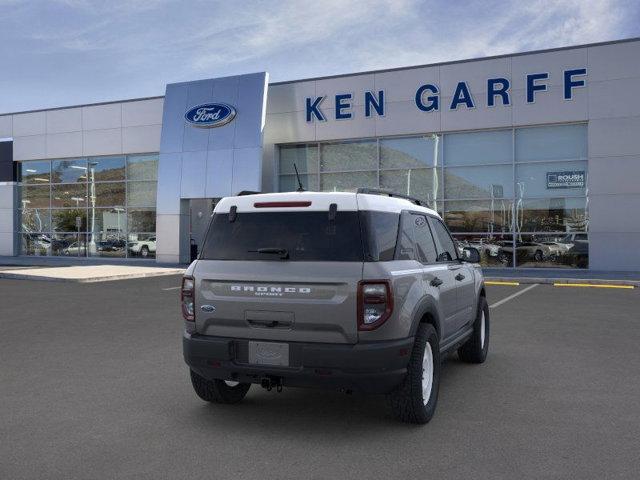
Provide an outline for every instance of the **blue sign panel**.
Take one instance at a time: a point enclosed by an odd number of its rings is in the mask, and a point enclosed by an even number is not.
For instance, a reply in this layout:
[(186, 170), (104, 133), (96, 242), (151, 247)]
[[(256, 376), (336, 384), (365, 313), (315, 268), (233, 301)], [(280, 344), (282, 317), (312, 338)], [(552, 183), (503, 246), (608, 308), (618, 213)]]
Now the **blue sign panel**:
[(558, 172), (547, 172), (546, 176), (547, 178), (547, 189), (577, 188), (585, 188), (585, 171), (560, 171)]
[(187, 122), (197, 127), (211, 128), (218, 127), (225, 125), (232, 121), (236, 115), (236, 111), (233, 106), (223, 103), (208, 103), (195, 106), (189, 109), (184, 116)]

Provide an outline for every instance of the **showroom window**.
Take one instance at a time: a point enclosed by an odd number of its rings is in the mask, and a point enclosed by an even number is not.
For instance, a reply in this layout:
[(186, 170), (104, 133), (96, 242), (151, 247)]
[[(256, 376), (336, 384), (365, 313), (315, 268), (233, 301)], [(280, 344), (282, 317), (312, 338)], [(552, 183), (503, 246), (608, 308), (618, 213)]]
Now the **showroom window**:
[(19, 162), (20, 198), (19, 216), (21, 255), (124, 258), (129, 257), (155, 258), (156, 200), (158, 154), (114, 156), (29, 161)]
[(279, 191), (291, 191), (297, 188), (293, 164), (297, 166), (305, 189), (321, 191), (353, 191), (360, 187), (382, 188), (419, 198), (438, 210), (461, 246), (470, 245), (480, 249), (483, 264), (487, 266), (547, 267), (552, 268), (588, 268), (587, 124), (561, 125), (403, 137), (367, 139), (355, 141), (286, 145), (279, 146)]

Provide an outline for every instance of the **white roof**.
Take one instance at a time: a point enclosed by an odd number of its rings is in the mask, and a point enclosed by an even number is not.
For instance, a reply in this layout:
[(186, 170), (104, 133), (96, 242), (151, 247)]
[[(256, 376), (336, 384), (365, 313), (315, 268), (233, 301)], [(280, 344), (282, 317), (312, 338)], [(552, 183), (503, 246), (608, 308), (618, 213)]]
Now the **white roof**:
[[(305, 191), (300, 192), (266, 193), (222, 198), (215, 208), (214, 213), (229, 213), (231, 206), (236, 206), (237, 212), (276, 211), (328, 211), (332, 203), (337, 204), (338, 211), (353, 211), (362, 210), (394, 212), (398, 213), (403, 210), (419, 211), (440, 217), (434, 210), (416, 204), (406, 199), (383, 195), (346, 192), (313, 192)], [(277, 205), (283, 202), (304, 202), (297, 206), (289, 206)]]

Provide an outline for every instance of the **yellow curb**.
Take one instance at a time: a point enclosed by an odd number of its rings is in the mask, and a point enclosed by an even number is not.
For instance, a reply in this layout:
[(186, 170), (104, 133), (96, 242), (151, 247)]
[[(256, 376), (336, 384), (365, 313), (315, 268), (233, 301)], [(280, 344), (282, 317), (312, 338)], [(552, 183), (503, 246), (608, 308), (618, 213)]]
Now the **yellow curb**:
[(521, 284), (518, 282), (496, 281), (484, 281), (485, 285), (492, 285), (511, 286), (518, 286)]
[(554, 283), (553, 285), (557, 287), (580, 287), (603, 288), (626, 289), (634, 289), (635, 287), (631, 285), (619, 285), (599, 284), (595, 284), (573, 283)]

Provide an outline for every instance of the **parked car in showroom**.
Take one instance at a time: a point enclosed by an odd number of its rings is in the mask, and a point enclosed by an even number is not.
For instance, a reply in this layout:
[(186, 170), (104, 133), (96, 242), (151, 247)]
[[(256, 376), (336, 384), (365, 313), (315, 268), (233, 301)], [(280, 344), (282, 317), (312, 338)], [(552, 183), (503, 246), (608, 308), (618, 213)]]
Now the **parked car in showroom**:
[[(552, 250), (549, 246), (538, 242), (516, 242), (516, 260), (518, 263), (530, 261), (541, 262), (547, 259), (550, 259)], [(498, 256), (499, 260), (506, 265), (511, 265), (513, 261), (513, 247), (511, 242), (502, 242)]]
[(74, 242), (63, 248), (62, 253), (66, 256), (84, 256), (86, 252), (86, 247), (84, 242)]
[(130, 241), (128, 248), (130, 254), (134, 255), (138, 255), (144, 258), (148, 257), (156, 252), (156, 238), (157, 237), (153, 236), (143, 240), (139, 239), (135, 241)]

